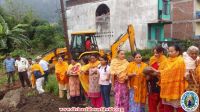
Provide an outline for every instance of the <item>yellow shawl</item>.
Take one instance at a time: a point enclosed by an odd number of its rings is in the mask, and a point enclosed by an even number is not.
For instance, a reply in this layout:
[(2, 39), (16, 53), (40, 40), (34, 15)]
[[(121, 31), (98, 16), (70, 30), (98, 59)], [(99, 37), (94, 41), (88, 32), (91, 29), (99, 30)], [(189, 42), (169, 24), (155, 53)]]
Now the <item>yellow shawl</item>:
[(100, 63), (101, 62), (97, 61), (94, 63), (90, 63), (86, 65), (84, 65), (81, 67), (81, 71), (83, 72), (79, 72), (79, 79), (81, 83), (83, 88), (84, 88), (85, 92), (88, 92), (89, 90), (89, 74), (88, 73), (90, 72), (88, 72), (90, 68), (97, 67)]
[(91, 68), (97, 67), (100, 63), (100, 61), (96, 61), (95, 63), (91, 63), (87, 64), (89, 65), (89, 69), (88, 67), (87, 71)]
[(57, 77), (57, 79), (60, 84), (64, 84), (68, 83), (68, 75), (67, 77), (66, 73), (68, 69), (68, 63), (67, 62), (63, 62), (61, 63), (57, 63), (55, 66), (55, 73)]
[(185, 81), (184, 76), (186, 69), (184, 61), (182, 57), (183, 56), (178, 56), (180, 57), (172, 58), (168, 58), (165, 62), (160, 65), (161, 78), (160, 87), (161, 85), (161, 90), (160, 94), (161, 98), (166, 99), (168, 101), (172, 100), (176, 100), (180, 99), (181, 96), (184, 92), (187, 86), (187, 82)]
[(129, 84), (130, 88), (133, 88), (134, 90), (134, 101), (137, 103), (146, 103), (147, 89), (146, 79), (143, 73), (144, 67), (145, 69), (148, 65), (142, 62), (140, 66), (136, 65), (138, 64), (134, 62), (131, 62), (129, 65), (128, 70), (128, 74), (131, 74), (136, 73), (136, 76), (134, 76), (129, 80)]
[(167, 59), (166, 56), (162, 55), (158, 58), (154, 56), (151, 57), (149, 63), (149, 65), (151, 65), (157, 62), (159, 63), (159, 64), (163, 62)]
[(124, 83), (126, 79), (127, 74), (127, 70), (129, 63), (126, 59), (122, 60), (121, 60), (117, 58), (116, 58), (112, 60), (111, 63), (110, 68), (110, 72), (112, 75), (116, 75), (117, 79), (120, 83)]
[[(40, 71), (42, 74), (43, 76), (44, 74), (44, 72), (42, 68), (39, 64), (33, 64), (30, 68), (31, 73), (32, 72), (36, 71)], [(36, 86), (35, 85), (36, 80), (34, 74), (31, 74), (31, 79), (32, 87)]]

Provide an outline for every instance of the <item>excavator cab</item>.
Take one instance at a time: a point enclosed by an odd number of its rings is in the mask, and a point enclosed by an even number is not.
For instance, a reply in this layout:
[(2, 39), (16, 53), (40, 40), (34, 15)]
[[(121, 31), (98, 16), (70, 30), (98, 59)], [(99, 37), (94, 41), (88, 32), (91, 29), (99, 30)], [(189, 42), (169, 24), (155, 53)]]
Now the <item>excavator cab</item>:
[[(97, 33), (95, 32), (74, 32), (76, 33), (72, 33), (71, 36), (71, 47), (70, 49), (72, 57), (76, 58), (78, 59), (81, 54), (85, 52), (97, 51), (99, 50), (98, 47), (95, 35)], [(87, 42), (88, 41), (90, 42)]]
[[(79, 32), (71, 33), (71, 40), (70, 53), (65, 46), (65, 48), (56, 48), (52, 50), (47, 52), (42, 55), (43, 59), (49, 62), (51, 61), (54, 65), (57, 61), (56, 57), (60, 56), (64, 57), (65, 60), (69, 59), (68, 54), (71, 53), (72, 57), (78, 59), (79, 59), (90, 56), (92, 54), (94, 54), (98, 56), (102, 56), (106, 54), (110, 60), (113, 58), (115, 58), (117, 56), (117, 52), (120, 46), (126, 42), (128, 39), (129, 41), (130, 47), (132, 52), (136, 50), (135, 37), (134, 27), (131, 25), (129, 25), (127, 30), (125, 34), (120, 36), (111, 46), (111, 52), (109, 53), (105, 53), (103, 49), (99, 50), (97, 43), (96, 36), (96, 32), (90, 31), (92, 32)], [(86, 46), (87, 40), (90, 40), (89, 48), (87, 43), (87, 45)], [(101, 44), (103, 44), (102, 42)]]

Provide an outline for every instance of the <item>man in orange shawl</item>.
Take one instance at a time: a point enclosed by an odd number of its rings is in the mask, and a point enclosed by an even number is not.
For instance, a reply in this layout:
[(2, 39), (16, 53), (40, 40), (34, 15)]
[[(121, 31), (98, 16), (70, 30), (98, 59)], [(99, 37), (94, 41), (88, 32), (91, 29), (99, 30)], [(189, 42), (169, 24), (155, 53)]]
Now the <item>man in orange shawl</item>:
[[(60, 57), (59, 56), (58, 61), (55, 66), (55, 73), (57, 78), (59, 89), (59, 97), (62, 98), (64, 97), (64, 90), (68, 90), (68, 82), (69, 80), (67, 74), (68, 67), (68, 63), (63, 61), (62, 57)], [(67, 92), (68, 98), (69, 100), (69, 92)]]
[(147, 64), (142, 62), (142, 58), (141, 54), (136, 52), (136, 53), (133, 54), (134, 61), (129, 64), (128, 71), (128, 75), (131, 76), (132, 76), (129, 81), (129, 88), (130, 86), (129, 95), (129, 112), (145, 112), (145, 108), (147, 92), (147, 87), (145, 75), (143, 74), (143, 70), (148, 66)]
[(187, 87), (187, 83), (184, 76), (186, 71), (186, 69), (184, 61), (182, 56), (180, 55), (181, 53), (180, 47), (176, 45), (172, 46), (170, 46), (168, 51), (169, 57), (165, 62), (161, 63), (160, 67), (158, 68), (160, 69), (158, 73), (160, 73), (160, 79), (161, 77), (160, 85), (161, 89), (160, 96), (163, 100), (164, 108), (164, 112), (174, 112), (174, 108), (175, 109), (179, 112), (183, 112), (183, 110), (180, 106), (180, 99), (182, 95)]
[(110, 67), (110, 74), (111, 74), (113, 78), (111, 79), (113, 80), (112, 83), (114, 84), (115, 100), (115, 107), (122, 108), (124, 109), (124, 112), (128, 112), (129, 104), (129, 97), (128, 80), (127, 82), (128, 78), (127, 71), (129, 63), (125, 58), (125, 52), (121, 50), (119, 50), (118, 53), (118, 57), (113, 59), (112, 59)]
[[(160, 87), (158, 83), (159, 83), (159, 78), (156, 76), (151, 76), (147, 74), (147, 77), (149, 77), (147, 82), (148, 84), (148, 102), (149, 112), (157, 112), (159, 109), (159, 112), (163, 112), (164, 106), (162, 104), (162, 99), (160, 97)], [(163, 49), (162, 46), (158, 46), (156, 47), (155, 47), (153, 51), (154, 54), (155, 55), (150, 58), (149, 65), (155, 69), (158, 70), (161, 63), (165, 61), (166, 61), (167, 58), (163, 55), (164, 51), (164, 47)]]
[(31, 74), (32, 74), (31, 77), (32, 82), (33, 80), (32, 85), (34, 81), (35, 85), (36, 83), (36, 88), (39, 93), (40, 94), (44, 93), (43, 85), (44, 81), (44, 74), (45, 74), (41, 66), (40, 64), (39, 66), (39, 58), (38, 58), (34, 61), (36, 62), (32, 64), (30, 68)]

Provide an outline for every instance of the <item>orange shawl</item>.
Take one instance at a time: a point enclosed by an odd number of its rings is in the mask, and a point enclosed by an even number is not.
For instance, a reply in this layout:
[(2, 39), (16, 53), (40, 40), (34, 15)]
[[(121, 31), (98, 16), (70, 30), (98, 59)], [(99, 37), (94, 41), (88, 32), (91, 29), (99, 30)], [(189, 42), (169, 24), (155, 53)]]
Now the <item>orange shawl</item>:
[(199, 63), (196, 69), (197, 82), (200, 83), (200, 63)]
[(127, 70), (129, 63), (126, 59), (122, 60), (121, 60), (117, 58), (116, 58), (112, 60), (111, 63), (110, 68), (110, 72), (112, 75), (116, 75), (117, 79), (120, 83), (124, 83), (126, 79), (127, 75)]
[(68, 67), (68, 63), (67, 62), (63, 62), (61, 63), (57, 63), (55, 66), (55, 73), (57, 77), (57, 79), (60, 84), (64, 84), (68, 83), (68, 76), (66, 74)]
[(134, 101), (137, 103), (146, 103), (147, 89), (146, 79), (143, 73), (144, 67), (145, 69), (148, 65), (142, 62), (140, 66), (138, 66), (138, 64), (134, 62), (131, 62), (129, 65), (128, 70), (128, 74), (131, 74), (136, 73), (136, 76), (134, 76), (129, 80), (129, 84), (130, 88), (133, 88), (134, 90)]
[(157, 62), (160, 64), (166, 60), (167, 59), (166, 56), (162, 55), (158, 58), (154, 56), (151, 57), (149, 63), (149, 65), (151, 65)]
[(160, 65), (161, 79), (161, 84), (160, 82), (161, 90), (160, 94), (161, 98), (166, 99), (168, 101), (172, 100), (176, 100), (180, 99), (181, 96), (184, 92), (187, 86), (187, 82), (185, 81), (184, 76), (186, 69), (184, 61), (182, 57), (183, 56), (178, 56), (180, 57), (172, 58), (168, 58), (165, 62)]

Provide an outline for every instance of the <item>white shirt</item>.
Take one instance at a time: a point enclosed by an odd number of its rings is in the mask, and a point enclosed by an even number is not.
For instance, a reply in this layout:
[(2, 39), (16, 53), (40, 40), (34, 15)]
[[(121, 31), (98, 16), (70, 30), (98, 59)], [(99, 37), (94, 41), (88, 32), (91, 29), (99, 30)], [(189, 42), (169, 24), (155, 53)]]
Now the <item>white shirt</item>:
[(40, 64), (44, 71), (46, 71), (50, 68), (48, 68), (49, 63), (48, 62), (44, 60), (40, 60), (39, 64)]
[[(108, 65), (104, 67), (101, 66), (101, 64), (98, 68), (98, 71), (100, 75), (99, 82), (100, 85), (109, 85), (111, 82), (111, 80), (107, 81), (106, 80), (109, 74), (110, 69), (110, 65), (109, 67)], [(106, 71), (105, 68), (105, 67), (106, 67)]]
[(17, 66), (18, 72), (23, 72), (28, 70), (28, 66), (29, 64), (27, 59), (20, 57), (20, 60), (16, 60), (15, 63), (16, 68)]
[(28, 63), (28, 68), (27, 73), (30, 80), (31, 77), (31, 67), (35, 62), (33, 60), (31, 65), (29, 64)]

